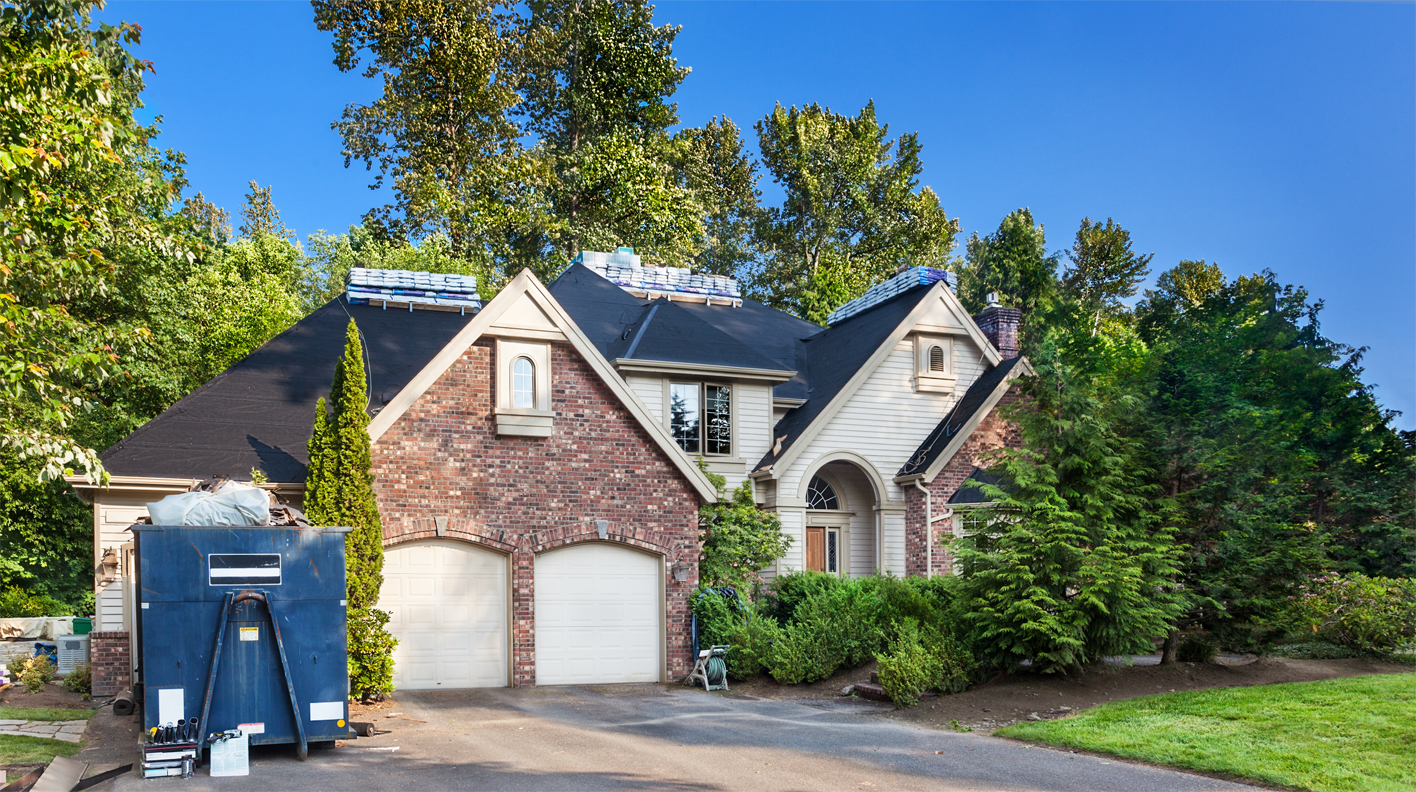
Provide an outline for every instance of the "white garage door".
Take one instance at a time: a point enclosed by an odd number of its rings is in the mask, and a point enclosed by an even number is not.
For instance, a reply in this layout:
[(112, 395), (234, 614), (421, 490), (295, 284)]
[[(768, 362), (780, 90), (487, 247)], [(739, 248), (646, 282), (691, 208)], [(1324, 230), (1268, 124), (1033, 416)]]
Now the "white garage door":
[(397, 689), (432, 689), (507, 686), (507, 562), (503, 555), (457, 542), (431, 541), (391, 548), (385, 552), (384, 579), (378, 607), (391, 613), (388, 631), (400, 641), (394, 653), (395, 664), (394, 683)]
[(536, 679), (537, 685), (655, 682), (660, 680), (662, 562), (659, 558), (614, 545), (591, 543), (556, 550), (537, 556), (535, 563)]

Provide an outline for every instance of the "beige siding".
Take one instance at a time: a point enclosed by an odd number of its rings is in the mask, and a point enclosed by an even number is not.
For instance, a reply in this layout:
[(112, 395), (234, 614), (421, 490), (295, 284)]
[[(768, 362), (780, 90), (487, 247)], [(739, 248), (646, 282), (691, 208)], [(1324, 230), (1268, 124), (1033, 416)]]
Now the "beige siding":
[(905, 515), (903, 511), (888, 511), (881, 513), (880, 518), (883, 528), (885, 559), (882, 567), (900, 577), (905, 576)]
[[(120, 554), (120, 564), (124, 546), (133, 542), (133, 535), (128, 529), (138, 518), (147, 516), (145, 503), (162, 495), (134, 495), (108, 493), (98, 496), (94, 562), (96, 568), (105, 550), (110, 547)], [(130, 630), (130, 621), (126, 613), (125, 590), (129, 579), (121, 575), (124, 571), (120, 565), (120, 577), (107, 585), (99, 584), (96, 590), (96, 608), (94, 629), (100, 631)]]
[(778, 511), (784, 533), (792, 539), (791, 546), (778, 562), (778, 571), (784, 573), (789, 571), (800, 570), (804, 568), (804, 520), (805, 514), (804, 510), (789, 509)]
[(766, 384), (742, 383), (735, 385), (738, 411), (736, 433), (737, 455), (743, 462), (742, 475), (738, 476), (733, 486), (739, 484), (744, 476), (771, 448), (771, 432), (773, 424), (771, 418), (771, 386)]
[(648, 375), (630, 374), (625, 377), (625, 381), (638, 398), (646, 405), (653, 416), (660, 421), (664, 421), (663, 394), (663, 378), (657, 375)]

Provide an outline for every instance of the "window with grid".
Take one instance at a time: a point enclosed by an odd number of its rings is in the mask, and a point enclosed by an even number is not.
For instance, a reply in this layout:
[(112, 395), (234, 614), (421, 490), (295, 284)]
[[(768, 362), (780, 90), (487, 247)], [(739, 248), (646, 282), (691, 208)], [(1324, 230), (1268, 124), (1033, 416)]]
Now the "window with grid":
[(670, 431), (675, 440), (686, 453), (712, 455), (732, 455), (732, 403), (730, 386), (698, 383), (670, 383)]
[(838, 498), (832, 486), (819, 476), (814, 476), (809, 482), (806, 501), (808, 509), (829, 510), (835, 510), (840, 508)]

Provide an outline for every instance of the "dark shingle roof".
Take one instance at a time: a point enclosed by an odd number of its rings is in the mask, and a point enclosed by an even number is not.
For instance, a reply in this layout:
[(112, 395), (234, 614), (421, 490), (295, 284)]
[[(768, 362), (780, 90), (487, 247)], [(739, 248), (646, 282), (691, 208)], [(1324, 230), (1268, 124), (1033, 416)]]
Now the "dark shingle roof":
[[(645, 308), (638, 319), (610, 342), (606, 357), (611, 360), (622, 358), (645, 361), (669, 361), (700, 365), (775, 370), (792, 370), (759, 354), (755, 350), (684, 309), (684, 304), (659, 298)], [(735, 310), (727, 306), (720, 306), (725, 310)]]
[(973, 383), (954, 407), (925, 439), (916, 451), (899, 471), (898, 476), (921, 474), (937, 459), (960, 429), (981, 409), (989, 396), (1023, 358), (1014, 357), (1005, 360), (988, 370)]
[(774, 438), (785, 436), (780, 453), (768, 452), (756, 466), (759, 470), (767, 467), (784, 454), (878, 349), (885, 340), (931, 291), (927, 288), (917, 288), (894, 297), (821, 332), (803, 341), (799, 355), (799, 375), (804, 381), (806, 403), (788, 413), (773, 429)]
[(273, 482), (304, 482), (308, 460), (307, 449), (317, 399), (328, 394), (336, 362), (343, 352), (347, 322), (352, 315), (364, 338), (371, 384), (371, 408), (379, 408), (418, 373), (474, 317), (453, 312), (384, 310), (373, 306), (343, 305), (336, 298), (172, 406), (102, 454), (102, 461), (112, 475), (183, 478), (220, 475), (247, 479), (252, 468), (260, 468)]
[(1009, 480), (1003, 476), (991, 474), (982, 468), (975, 467), (956, 492), (947, 500), (947, 504), (962, 505), (994, 502), (994, 499), (985, 494), (982, 487), (986, 485), (998, 486), (1006, 491), (1011, 489)]

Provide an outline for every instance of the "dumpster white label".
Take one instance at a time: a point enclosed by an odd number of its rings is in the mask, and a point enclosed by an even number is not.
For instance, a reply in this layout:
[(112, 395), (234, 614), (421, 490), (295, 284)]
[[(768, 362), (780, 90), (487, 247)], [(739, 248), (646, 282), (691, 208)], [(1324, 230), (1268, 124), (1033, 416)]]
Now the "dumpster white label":
[(339, 720), (344, 718), (344, 702), (340, 701), (334, 701), (332, 702), (312, 702), (310, 705), (310, 717), (311, 721), (318, 721)]
[(250, 642), (259, 641), (259, 627), (241, 627), (239, 630), (239, 640), (243, 642), (252, 641)]
[(158, 690), (158, 724), (180, 723), (185, 720), (184, 695), (184, 688), (163, 688)]
[(209, 584), (215, 586), (240, 585), (281, 585), (281, 556), (277, 554), (212, 554), (208, 556), (209, 562)]
[(247, 723), (239, 724), (238, 729), (245, 735), (265, 734), (265, 725), (262, 721), (261, 723)]

